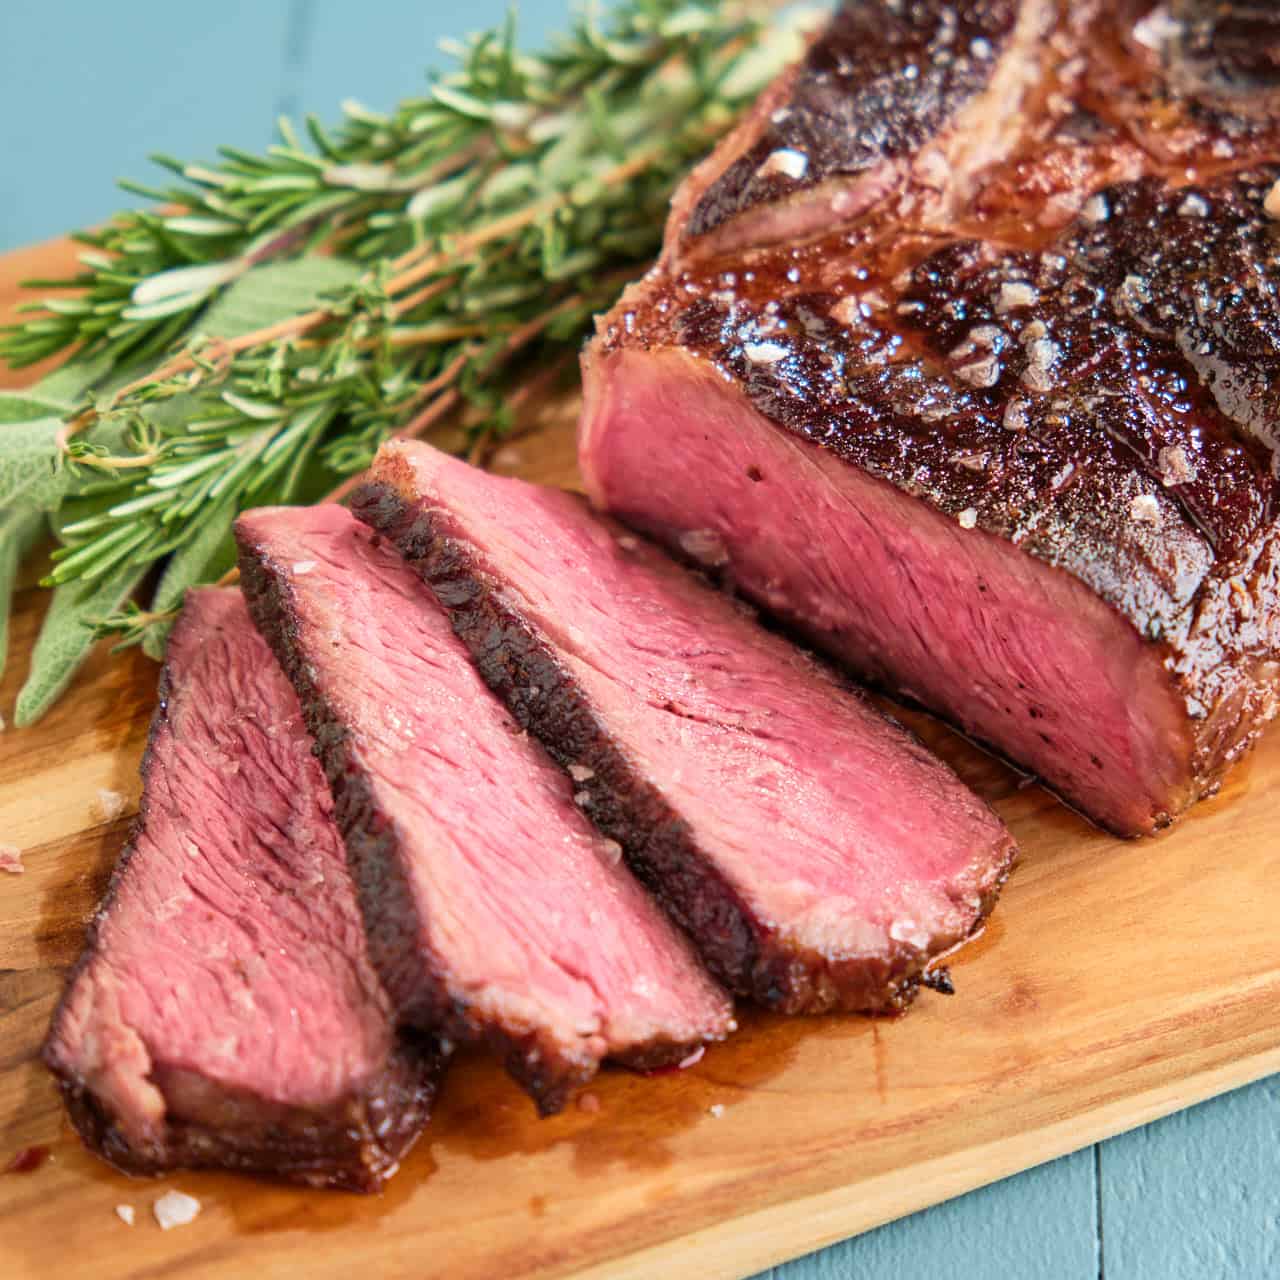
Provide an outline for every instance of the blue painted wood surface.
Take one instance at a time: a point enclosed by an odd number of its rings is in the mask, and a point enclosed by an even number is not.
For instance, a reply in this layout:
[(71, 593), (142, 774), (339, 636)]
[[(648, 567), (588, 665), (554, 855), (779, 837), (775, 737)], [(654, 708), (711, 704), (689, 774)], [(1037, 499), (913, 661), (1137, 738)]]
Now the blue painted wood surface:
[[(442, 4), (435, 0), (221, 0), (215, 7), (150, 0), (0, 0), (0, 250), (44, 238), (105, 217), (122, 203), (110, 184), (119, 175), (148, 180), (147, 153), (164, 150), (188, 159), (207, 157), (220, 142), (262, 147), (279, 112), (315, 111), (331, 119), (341, 98), (355, 97), (379, 109), (421, 88), (437, 37), (493, 23), (506, 11), (503, 0)], [(1262, 1280), (1280, 1276), (1280, 1077), (765, 1273), (770, 1280), (995, 1280)], [(523, 30), (534, 40), (561, 24), (566, 0), (522, 0)]]

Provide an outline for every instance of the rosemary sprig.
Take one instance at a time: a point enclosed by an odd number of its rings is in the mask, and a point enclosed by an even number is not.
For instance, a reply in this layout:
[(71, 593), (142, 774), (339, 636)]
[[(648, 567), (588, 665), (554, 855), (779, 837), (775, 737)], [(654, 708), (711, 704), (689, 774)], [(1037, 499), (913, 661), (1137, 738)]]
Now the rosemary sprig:
[[(622, 0), (603, 16), (593, 7), (545, 54), (520, 52), (513, 23), (447, 47), (458, 68), (386, 116), (348, 102), (343, 124), (332, 132), (310, 117), (303, 137), (281, 120), (279, 142), (260, 156), (225, 147), (218, 163), (202, 167), (157, 157), (175, 177), (167, 186), (125, 188), (155, 201), (155, 207), (118, 215), (101, 231), (81, 234), (83, 270), (70, 279), (32, 283), (69, 293), (28, 305), (29, 316), (0, 333), (0, 355), (16, 368), (69, 349), (94, 375), (54, 432), (30, 486), (56, 472), (54, 523), (60, 541), (47, 582), (65, 593), (74, 584), (133, 582), (166, 556), (170, 563), (149, 606), (74, 622), (115, 631), (153, 651), (185, 586), (214, 578), (225, 566), (229, 523), (246, 505), (313, 500), (365, 466), (388, 434), (420, 434), (463, 405), (474, 406), (468, 449), (482, 449), (511, 428), (508, 390), (530, 360), (544, 365), (579, 343), (588, 323), (657, 247), (671, 192), (679, 179), (795, 50), (795, 26), (771, 26), (749, 6), (708, 0)], [(19, 709), (19, 721), (39, 715), (55, 682), (46, 678)], [(46, 441), (43, 418), (33, 438)]]

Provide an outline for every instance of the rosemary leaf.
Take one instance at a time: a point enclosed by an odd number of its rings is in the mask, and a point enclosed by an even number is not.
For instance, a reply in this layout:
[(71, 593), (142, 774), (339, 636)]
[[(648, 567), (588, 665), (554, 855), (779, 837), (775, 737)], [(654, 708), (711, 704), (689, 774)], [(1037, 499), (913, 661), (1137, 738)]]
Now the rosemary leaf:
[[(514, 425), (509, 395), (527, 369), (556, 366), (579, 346), (592, 319), (656, 253), (674, 186), (798, 49), (796, 24), (766, 21), (767, 0), (618, 0), (605, 11), (593, 6), (542, 53), (519, 50), (514, 21), (448, 46), (457, 66), (385, 115), (348, 102), (339, 126), (280, 124), (280, 141), (261, 155), (226, 146), (212, 165), (155, 157), (168, 174), (158, 185), (124, 184), (155, 207), (118, 213), (105, 227), (81, 235), (80, 269), (69, 279), (39, 282), (41, 290), (75, 291), (37, 306), (0, 333), (0, 356), (17, 368), (60, 352), (75, 353), (66, 371), (46, 379), (0, 435), (0, 500), (50, 508), (61, 544), (46, 582), (56, 590), (21, 713), (30, 720), (56, 696), (95, 629), (118, 633), (158, 654), (170, 612), (187, 586), (216, 577), (225, 563), (225, 527), (245, 506), (314, 499), (363, 467), (389, 435), (419, 435), (467, 406), (472, 428), (457, 433), (462, 449), (479, 453)], [(150, 613), (123, 603), (127, 589), (169, 556)]]

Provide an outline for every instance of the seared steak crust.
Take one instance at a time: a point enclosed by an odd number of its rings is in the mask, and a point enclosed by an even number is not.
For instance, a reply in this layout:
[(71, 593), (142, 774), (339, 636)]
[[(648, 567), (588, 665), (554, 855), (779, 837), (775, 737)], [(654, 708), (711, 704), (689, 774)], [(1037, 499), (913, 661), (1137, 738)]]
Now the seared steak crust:
[(159, 1175), (178, 1169), (221, 1169), (239, 1173), (266, 1175), (311, 1187), (375, 1193), (398, 1168), (400, 1160), (427, 1123), (447, 1060), (432, 1040), (407, 1040), (388, 1059), (386, 1070), (361, 1092), (326, 1110), (265, 1104), (259, 1096), (211, 1087), (199, 1077), (184, 1079), (176, 1073), (161, 1073), (157, 1078), (165, 1095), (204, 1100), (209, 1118), (205, 1121), (169, 1114), (162, 1139), (153, 1148), (131, 1141), (99, 1099), (81, 1080), (60, 1073), (59, 1087), (71, 1121), (84, 1143), (118, 1170), (135, 1175)]
[[(763, 919), (700, 841), (699, 831), (673, 805), (609, 724), (543, 631), (518, 607), (517, 594), (488, 565), (480, 548), (452, 532), (449, 519), (432, 493), (413, 493), (413, 475), (399, 467), (398, 456), (384, 450), (374, 475), (396, 474), (396, 481), (367, 483), (354, 493), (351, 504), (359, 518), (389, 537), (441, 601), (487, 683), (575, 780), (584, 809), (604, 832), (621, 844), (633, 869), (696, 942), (703, 961), (730, 990), (783, 1013), (820, 1013), (835, 1009), (880, 1012), (901, 1011), (914, 998), (928, 964), (981, 928), (1013, 864), (1013, 843), (988, 813), (986, 836), (993, 848), (972, 853), (983, 866), (973, 904), (959, 933), (931, 936), (922, 947), (918, 925), (888, 930), (884, 947), (806, 946), (790, 933), (786, 918)], [(901, 751), (927, 753), (903, 734)], [(828, 747), (857, 753), (853, 740)], [(773, 833), (760, 829), (756, 838), (767, 846)], [(592, 607), (583, 599), (584, 619)]]
[[(722, 1039), (732, 1025), (732, 1002), (706, 977), (685, 941), (624, 871), (601, 858), (600, 839), (576, 808), (560, 775), (484, 689), (436, 604), (399, 560), (339, 507), (304, 512), (254, 512), (237, 522), (242, 586), (255, 621), (294, 685), (332, 791), (369, 939), (370, 954), (404, 1024), (453, 1040), (486, 1040), (545, 1115), (561, 1110), (574, 1089), (594, 1076), (605, 1056), (645, 1070), (678, 1062), (706, 1042)], [(307, 583), (369, 578), (369, 592), (344, 600), (348, 608), (403, 612), (407, 626), (395, 632), (374, 619), (349, 625), (318, 595), (299, 607), (297, 555), (336, 555), (341, 565), (302, 562)], [(431, 830), (448, 824), (431, 800), (432, 789), (446, 786), (465, 797), (459, 828), (439, 847)], [(396, 792), (409, 788), (430, 807), (425, 813), (401, 805)], [(361, 683), (370, 669), (386, 680), (372, 691)], [(427, 776), (422, 754), (448, 763)], [(387, 750), (388, 726), (403, 737), (397, 750)], [(439, 667), (413, 665), (435, 649)], [(487, 727), (468, 739), (464, 721)], [(459, 873), (452, 856), (480, 869)], [(398, 642), (415, 647), (387, 659)]]
[[(51, 1023), (43, 1059), (56, 1076), (73, 1125), (89, 1147), (126, 1173), (157, 1174), (180, 1168), (220, 1168), (272, 1176), (313, 1186), (375, 1192), (426, 1124), (446, 1059), (432, 1041), (395, 1039), (388, 1004), (350, 926), (356, 914), (323, 779), (310, 759), (293, 692), (278, 674), (236, 591), (205, 589), (191, 593), (173, 632), (141, 768), (144, 791), (138, 816)], [(275, 917), (293, 917), (295, 902), (317, 895), (308, 945), (317, 991), (298, 993), (302, 1000), (329, 1000), (334, 1008), (323, 1033), (332, 1064), (354, 1063), (347, 1083), (333, 1066), (319, 1070), (337, 1084), (321, 1102), (302, 1095), (318, 1090), (280, 1077), (315, 1052), (295, 1024), (273, 1022), (260, 1011), (272, 998), (258, 974), (268, 955), (296, 946), (291, 931)], [(220, 914), (224, 902), (208, 895), (210, 881), (164, 879), (164, 862), (212, 856), (196, 848), (204, 822), (223, 822), (221, 813), (187, 812), (186, 805), (206, 787), (223, 787), (243, 829), (227, 832), (240, 863), (215, 873), (234, 899), (242, 895), (239, 921)], [(228, 1071), (217, 1038), (241, 1035), (276, 1045), (272, 1078)], [(236, 717), (265, 734), (273, 760), (243, 757)], [(189, 985), (207, 951), (217, 988), (205, 991)], [(269, 853), (277, 825), (297, 849), (279, 858)], [(185, 1035), (153, 1013), (176, 1000)], [(190, 949), (192, 969), (167, 964), (176, 945)], [(289, 772), (293, 801), (277, 790), (277, 769)], [(185, 905), (194, 907), (174, 934), (168, 922)], [(337, 953), (332, 969), (318, 970), (330, 944)], [(213, 682), (206, 660), (225, 671), (225, 681)]]
[(893, 4), (856, 3), (842, 6), (820, 40), (814, 41), (800, 68), (786, 78), (784, 91), (771, 96), (769, 112), (754, 111), (742, 141), (747, 144), (720, 172), (722, 150), (694, 182), (697, 198), (680, 233), (692, 241), (755, 209), (791, 199), (834, 180), (849, 181), (889, 163), (905, 160), (940, 132), (957, 111), (988, 84), (997, 59), (1012, 34), (1017, 10), (1015, 0), (907, 0)]
[[(668, 501), (615, 491), (594, 460), (629, 375), (643, 357), (689, 358), (680, 376), (702, 367), (768, 421), (931, 509), (1080, 582), (1144, 639), (1183, 721), (1180, 775), (1142, 818), (1100, 798), (1091, 784), (1030, 762), (1074, 803), (1123, 832), (1157, 827), (1217, 784), (1275, 711), (1280, 655), (1280, 554), (1277, 550), (1277, 461), (1280, 415), (1272, 389), (1280, 372), (1280, 100), (1276, 93), (1280, 24), (1271, 7), (1186, 1), (1162, 18), (1149, 3), (1052, 5), (1050, 38), (999, 55), (1025, 60), (1023, 105), (1001, 150), (932, 186), (904, 168), (875, 202), (791, 245), (693, 257), (673, 225), (663, 264), (605, 319), (588, 359), (589, 404), (583, 427), (582, 464), (594, 497), (630, 521), (675, 540)], [(888, 685), (911, 689), (907, 675), (866, 660), (800, 609), (790, 615), (808, 636)], [(825, 48), (836, 58), (845, 25), (882, 6), (849, 2), (793, 80), (803, 87)], [(868, 84), (899, 57), (893, 42), (865, 42), (858, 63)], [(999, 726), (932, 700), (950, 719), (1012, 754)], [(749, 593), (787, 614), (785, 587), (751, 572), (738, 578)], [(876, 146), (876, 131), (862, 129), (860, 145)], [(969, 8), (949, 5), (954, 22)]]
[[(413, 989), (413, 999), (401, 1001), (397, 1014), (405, 1025), (430, 1028), (450, 1042), (485, 1039), (499, 1056), (510, 1074), (536, 1101), (543, 1115), (561, 1110), (574, 1089), (592, 1077), (598, 1068), (598, 1056), (584, 1051), (579, 1057), (567, 1057), (564, 1047), (532, 1030), (523, 1034), (475, 1018), (464, 1004), (450, 998), (443, 969), (420, 962), (418, 940), (426, 930), (426, 922), (419, 916), (400, 853), (401, 835), (380, 810), (375, 784), (352, 753), (352, 733), (314, 681), (314, 671), (301, 644), (286, 574), (273, 569), (269, 558), (242, 539), (240, 560), (241, 582), (256, 623), (298, 691), (317, 754), (334, 790), (336, 823), (344, 833), (350, 864), (367, 924), (372, 960), (392, 991)], [(681, 1057), (690, 1047), (679, 1047)]]
[[(448, 608), (455, 632), (468, 647), (485, 682), (504, 701), (522, 727), (534, 733), (561, 766), (586, 766), (593, 775), (579, 785), (591, 796), (590, 812), (597, 825), (627, 851), (630, 863), (667, 910), (699, 943), (699, 953), (714, 975), (733, 991), (790, 1011), (812, 1007), (816, 986), (835, 992), (835, 983), (822, 984), (782, 958), (761, 956), (756, 926), (735, 890), (700, 856), (685, 823), (672, 811), (653, 786), (637, 774), (595, 717), (594, 710), (563, 668), (552, 649), (516, 611), (504, 604), (491, 584), (477, 576), (474, 560), (466, 548), (438, 533), (430, 514), (419, 511), (389, 484), (365, 484), (352, 495), (352, 509), (359, 518), (388, 537)], [(883, 987), (868, 977), (855, 983), (855, 990)], [(825, 966), (817, 956), (811, 974), (821, 974)]]

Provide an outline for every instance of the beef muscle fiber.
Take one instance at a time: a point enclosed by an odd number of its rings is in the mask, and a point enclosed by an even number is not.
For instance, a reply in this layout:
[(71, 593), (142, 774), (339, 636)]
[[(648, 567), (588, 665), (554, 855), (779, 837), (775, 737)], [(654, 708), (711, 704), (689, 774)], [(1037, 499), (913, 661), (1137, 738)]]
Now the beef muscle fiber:
[(191, 592), (172, 633), (146, 755), (141, 812), (51, 1027), (44, 1058), (58, 1078), (73, 1121), (86, 1142), (115, 1165), (135, 1174), (181, 1167), (219, 1167), (270, 1174), (314, 1185), (373, 1190), (389, 1175), (426, 1120), (440, 1063), (436, 1054), (395, 1040), (390, 1005), (371, 967), (328, 788), (313, 757), (295, 694), (250, 621), (239, 591), (210, 588)]
[(731, 1025), (731, 1004), (620, 861), (620, 850), (595, 832), (573, 803), (572, 786), (484, 686), (439, 605), (402, 561), (341, 507), (258, 509), (237, 521), (242, 581), (254, 618), (293, 681), (332, 787), (375, 963), (402, 1021), (453, 1038), (488, 1038), (545, 1113), (561, 1108), (570, 1089), (590, 1077), (605, 1056), (648, 1067), (677, 1061), (705, 1041), (722, 1038)]
[(588, 354), (579, 461), (592, 501), (627, 523), (713, 565), (748, 596), (860, 674), (928, 706), (1035, 773), (1094, 820), (1127, 835), (1157, 830), (1216, 786), (1276, 711), (1280, 658), (1280, 553), (1277, 540), (1280, 346), (1280, 7), (1233, 0), (1071, 0), (848, 0), (808, 52), (677, 194), (661, 263), (603, 319)]
[(793, 646), (760, 627), (733, 602), (644, 542), (593, 515), (579, 496), (485, 474), (422, 444), (383, 447), (366, 486), (352, 498), (356, 514), (390, 536), (444, 604), (487, 681), (568, 770), (581, 807), (626, 850), (632, 864), (697, 943), (707, 964), (732, 990), (787, 1012), (897, 1009), (907, 1004), (930, 960), (968, 937), (985, 917), (1011, 864), (1013, 843), (996, 817), (924, 748)]

